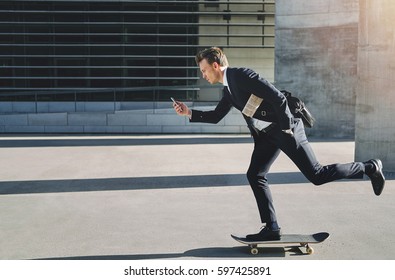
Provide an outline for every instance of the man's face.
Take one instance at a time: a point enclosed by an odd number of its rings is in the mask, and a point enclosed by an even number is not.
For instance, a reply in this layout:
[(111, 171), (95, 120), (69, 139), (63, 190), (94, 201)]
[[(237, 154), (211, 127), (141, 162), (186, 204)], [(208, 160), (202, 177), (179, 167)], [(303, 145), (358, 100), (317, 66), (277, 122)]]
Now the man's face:
[(214, 84), (220, 82), (221, 75), (220, 77), (220, 75), (221, 71), (220, 66), (218, 63), (214, 62), (214, 63), (210, 65), (205, 58), (199, 63), (200, 70), (204, 79), (206, 79), (210, 84)]

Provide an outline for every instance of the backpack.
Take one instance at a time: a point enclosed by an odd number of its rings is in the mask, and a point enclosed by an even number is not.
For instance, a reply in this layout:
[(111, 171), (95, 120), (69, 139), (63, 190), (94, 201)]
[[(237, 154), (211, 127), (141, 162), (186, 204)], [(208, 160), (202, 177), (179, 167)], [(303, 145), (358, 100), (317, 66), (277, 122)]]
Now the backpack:
[(281, 90), (288, 102), (288, 107), (289, 107), (292, 114), (297, 118), (301, 118), (305, 127), (309, 127), (309, 128), (313, 127), (315, 120), (311, 113), (310, 112), (306, 107), (303, 101), (298, 98), (294, 96), (292, 96), (291, 92), (290, 92), (286, 90)]

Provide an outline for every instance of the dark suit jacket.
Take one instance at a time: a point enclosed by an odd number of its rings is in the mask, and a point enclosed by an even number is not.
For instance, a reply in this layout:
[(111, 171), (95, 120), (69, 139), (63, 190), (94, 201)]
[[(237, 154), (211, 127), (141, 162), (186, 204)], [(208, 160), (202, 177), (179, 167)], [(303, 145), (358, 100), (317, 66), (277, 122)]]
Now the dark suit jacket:
[[(244, 68), (231, 68), (229, 67), (226, 72), (228, 83), (231, 93), (224, 86), (222, 98), (214, 110), (210, 111), (206, 111), (192, 110), (192, 115), (191, 122), (217, 123), (234, 107), (240, 111), (242, 111), (251, 95), (251, 93), (263, 99), (263, 101), (255, 113), (253, 117), (257, 119), (276, 123), (283, 130), (291, 128), (292, 124), (293, 116), (287, 105), (287, 101), (284, 95), (270, 83), (265, 79), (261, 77), (257, 73), (250, 69)], [(248, 117), (246, 120), (248, 125)]]

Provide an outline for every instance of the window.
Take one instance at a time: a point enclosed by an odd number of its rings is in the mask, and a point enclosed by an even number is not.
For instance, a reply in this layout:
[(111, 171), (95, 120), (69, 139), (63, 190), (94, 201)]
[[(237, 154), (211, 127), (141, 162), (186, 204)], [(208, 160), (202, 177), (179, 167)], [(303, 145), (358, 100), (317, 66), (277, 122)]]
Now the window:
[[(150, 100), (168, 100), (169, 87), (173, 87), (177, 97), (191, 100), (197, 96), (198, 89), (196, 87), (199, 74), (193, 57), (199, 49), (215, 45), (228, 48), (265, 48), (265, 42), (273, 42), (274, 34), (271, 38), (265, 30), (274, 26), (274, 17), (267, 20), (274, 12), (274, 1), (235, 1), (231, 4), (227, 1), (131, 1), (28, 1), (17, 0), (13, 1), (0, 1), (0, 92), (10, 92), (42, 90), (60, 91), (65, 90), (85, 91), (100, 88), (113, 88), (122, 100)], [(96, 100), (97, 90), (84, 95), (84, 100)], [(112, 90), (110, 94), (103, 94), (97, 99), (115, 98)], [(273, 11), (268, 13), (266, 7), (271, 7)], [(144, 88), (156, 88), (151, 91)], [(142, 89), (136, 92), (136, 88)]]

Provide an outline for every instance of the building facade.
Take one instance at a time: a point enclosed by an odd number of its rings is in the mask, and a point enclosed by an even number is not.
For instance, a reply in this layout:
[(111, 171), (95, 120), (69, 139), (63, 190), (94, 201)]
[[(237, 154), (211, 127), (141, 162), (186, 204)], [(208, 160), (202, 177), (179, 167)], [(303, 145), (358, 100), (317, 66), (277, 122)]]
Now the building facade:
[(270, 79), (273, 79), (274, 19), (274, 1), (166, 1), (98, 0), (44, 1), (15, 0), (0, 2), (0, 75), (1, 101), (30, 101), (37, 96), (38, 101), (142, 101), (168, 101), (170, 96), (189, 101), (202, 101), (219, 99), (218, 94), (211, 96), (200, 92), (201, 86), (206, 86), (199, 81), (199, 73), (194, 61), (194, 56), (199, 49), (215, 45), (224, 48), (231, 56), (230, 61), (236, 63), (248, 55), (253, 65), (266, 70)]

